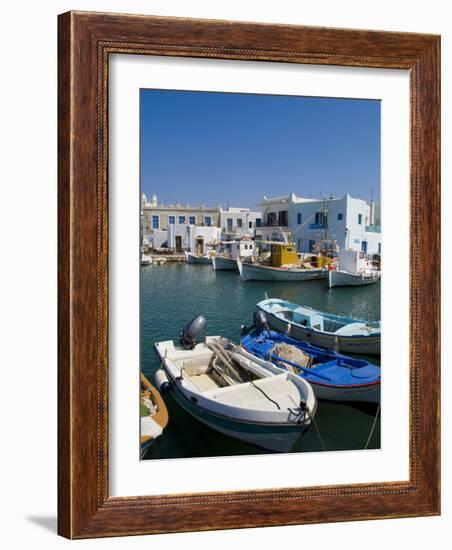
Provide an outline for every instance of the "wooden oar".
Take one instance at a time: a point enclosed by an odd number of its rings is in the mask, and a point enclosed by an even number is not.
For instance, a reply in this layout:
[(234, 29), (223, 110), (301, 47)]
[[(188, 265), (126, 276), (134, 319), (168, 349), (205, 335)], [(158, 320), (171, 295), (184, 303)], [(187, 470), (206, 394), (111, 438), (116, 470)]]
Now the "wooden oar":
[(330, 378), (324, 375), (317, 373), (312, 369), (307, 369), (291, 361), (278, 356), (273, 354), (270, 354), (270, 358), (290, 365), (300, 370), (306, 374), (310, 374), (319, 378), (332, 382), (333, 380)]
[(237, 382), (241, 380), (241, 378), (237, 371), (233, 365), (232, 362), (227, 355), (227, 351), (217, 342), (210, 342), (208, 345), (223, 361), (228, 369), (231, 371), (236, 378)]

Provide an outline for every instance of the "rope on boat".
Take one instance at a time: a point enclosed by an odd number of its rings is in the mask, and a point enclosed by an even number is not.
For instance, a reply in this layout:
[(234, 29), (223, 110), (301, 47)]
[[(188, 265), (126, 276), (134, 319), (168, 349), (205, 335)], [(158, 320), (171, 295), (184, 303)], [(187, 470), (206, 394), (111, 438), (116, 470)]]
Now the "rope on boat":
[(264, 391), (255, 384), (253, 380), (250, 380), (250, 383), (257, 389), (271, 402), (277, 406), (278, 410), (281, 410), (281, 408), (279, 404), (274, 400), (267, 395)]
[(374, 431), (376, 424), (377, 419), (380, 412), (381, 405), (381, 401), (378, 406), (377, 410), (373, 423), (371, 430), (366, 443), (364, 449), (367, 449)]
[(306, 411), (313, 423), (320, 441), (322, 448), (323, 451), (326, 451), (327, 449), (324, 443), (322, 438), (317, 424), (315, 418), (315, 414), (314, 416), (312, 415), (311, 414), (308, 407), (306, 407)]

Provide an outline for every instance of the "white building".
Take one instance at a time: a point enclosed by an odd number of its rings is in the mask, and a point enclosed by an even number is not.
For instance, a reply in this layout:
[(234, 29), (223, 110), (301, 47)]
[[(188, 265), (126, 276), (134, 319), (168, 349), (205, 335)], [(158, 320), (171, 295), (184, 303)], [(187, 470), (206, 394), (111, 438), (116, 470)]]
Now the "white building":
[(284, 197), (269, 198), (265, 197), (261, 203), (263, 223), (259, 231), (262, 238), (272, 240), (276, 239), (281, 240), (284, 233), (290, 234), (290, 238), (296, 245), (299, 252), (314, 252), (315, 243), (323, 240), (335, 241), (340, 249), (350, 249), (362, 251), (368, 254), (381, 254), (381, 235), (379, 223), (379, 209), (373, 201), (369, 204), (363, 200), (354, 198), (347, 194), (340, 198), (330, 198), (321, 200), (298, 197), (293, 193)]
[(224, 211), (219, 204), (211, 208), (202, 204), (198, 206), (187, 204), (183, 205), (178, 203), (165, 205), (159, 202), (155, 193), (149, 201), (146, 195), (142, 194), (141, 205), (141, 232), (143, 244), (156, 248), (168, 248), (175, 251), (188, 250), (193, 250), (193, 243), (202, 239), (205, 243), (219, 241), (221, 233), (225, 239), (241, 238), (245, 236), (254, 236), (256, 227), (260, 225), (262, 213), (253, 211), (248, 208), (228, 208)]
[(220, 242), (221, 232), (220, 228), (216, 227), (199, 226), (183, 224), (170, 224), (166, 230), (155, 230), (148, 236), (148, 244), (154, 249), (165, 248), (175, 252), (180, 253), (186, 250), (196, 252), (202, 254), (206, 253), (208, 245), (218, 245)]
[(141, 231), (142, 243), (154, 249), (164, 248), (175, 252), (192, 251), (199, 251), (204, 254), (207, 244), (220, 242), (221, 231), (219, 227), (221, 206), (208, 207), (204, 205), (194, 206), (187, 204), (182, 205), (178, 203), (165, 205), (158, 202), (156, 194), (152, 195), (150, 201), (143, 193), (141, 201)]
[(171, 225), (189, 225), (205, 227), (219, 227), (221, 206), (217, 205), (213, 207), (203, 205), (195, 206), (188, 204), (183, 205), (179, 203), (164, 205), (163, 203), (159, 203), (155, 194), (148, 200), (145, 194), (142, 194), (141, 205), (141, 227), (143, 242), (150, 241), (153, 234), (162, 231), (167, 231)]
[(262, 217), (261, 212), (253, 211), (247, 208), (234, 208), (228, 207), (227, 210), (221, 210), (220, 215), (220, 225), (222, 233), (227, 238), (240, 238), (246, 236), (254, 236), (256, 228), (260, 226)]

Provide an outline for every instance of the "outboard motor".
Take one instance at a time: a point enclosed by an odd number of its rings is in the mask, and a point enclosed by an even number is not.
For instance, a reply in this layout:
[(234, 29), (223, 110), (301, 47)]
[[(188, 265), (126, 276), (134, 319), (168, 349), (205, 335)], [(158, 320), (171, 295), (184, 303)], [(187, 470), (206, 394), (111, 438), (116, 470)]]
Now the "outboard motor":
[(196, 339), (204, 329), (206, 323), (206, 319), (203, 315), (199, 315), (192, 320), (189, 324), (185, 326), (180, 334), (180, 342), (183, 348), (187, 350), (193, 349), (196, 344)]
[(259, 334), (263, 332), (265, 330), (269, 331), (266, 316), (264, 312), (260, 310), (253, 312), (253, 323), (257, 333)]

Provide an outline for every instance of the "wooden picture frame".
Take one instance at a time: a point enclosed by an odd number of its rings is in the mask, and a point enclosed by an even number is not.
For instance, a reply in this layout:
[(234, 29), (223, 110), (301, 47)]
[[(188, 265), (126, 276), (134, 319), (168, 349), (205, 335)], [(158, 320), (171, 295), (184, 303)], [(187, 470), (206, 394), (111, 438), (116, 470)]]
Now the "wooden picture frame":
[[(432, 515), (440, 514), (440, 301), (440, 110), (440, 37), (431, 35), (322, 28), (80, 12), (70, 12), (59, 16), (58, 193), (59, 222), (58, 269), (59, 316), (58, 321), (58, 457), (58, 533), (69, 538), (77, 538), (220, 529)], [(411, 118), (410, 247), (410, 429), (409, 481), (219, 493), (170, 495), (146, 497), (110, 497), (108, 490), (108, 71), (109, 55), (115, 53), (196, 57), (383, 68), (409, 69)]]

